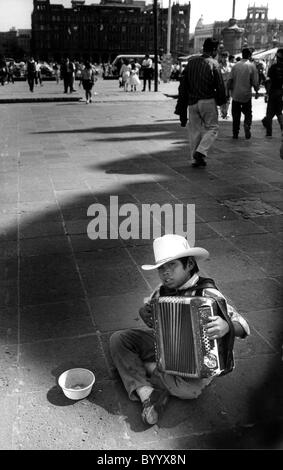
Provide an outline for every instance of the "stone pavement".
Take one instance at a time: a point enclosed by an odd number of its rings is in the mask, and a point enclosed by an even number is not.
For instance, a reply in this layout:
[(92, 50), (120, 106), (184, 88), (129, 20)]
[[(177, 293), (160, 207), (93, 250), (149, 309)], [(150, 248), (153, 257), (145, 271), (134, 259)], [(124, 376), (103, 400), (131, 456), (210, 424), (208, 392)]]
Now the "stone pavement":
[[(13, 84), (7, 84), (4, 86), (0, 86), (0, 103), (35, 102), (64, 102), (85, 100), (85, 93), (82, 87), (77, 80), (75, 83), (75, 93), (63, 93), (64, 88), (62, 79), (58, 84), (54, 81), (43, 81), (43, 86), (34, 86), (34, 92), (30, 92), (27, 81), (17, 81)], [(154, 84), (152, 81), (152, 89), (151, 93), (147, 92), (143, 93), (141, 91), (133, 92), (126, 92), (118, 86), (118, 80), (103, 80), (99, 77), (93, 89), (95, 96), (96, 102), (131, 101), (162, 101), (167, 100), (166, 95), (177, 95), (178, 91), (178, 82), (159, 83), (157, 92), (154, 91)]]
[[(254, 118), (251, 140), (245, 140), (242, 131), (238, 141), (231, 140), (231, 120), (220, 122), (220, 132), (205, 170), (192, 169), (188, 158), (187, 129), (181, 128), (174, 113), (175, 100), (166, 96), (177, 92), (177, 83), (164, 84), (158, 93), (124, 93), (116, 89), (117, 83), (99, 81), (96, 86), (95, 102), (87, 106), (83, 101), (65, 102), (20, 103), (26, 83), (19, 84), (0, 87), (1, 97), (9, 92), (19, 102), (1, 103), (0, 200), (1, 225), (0, 246), (0, 301), (1, 305), (0, 328), (0, 449), (146, 450), (209, 449), (283, 449), (283, 381), (281, 351), (283, 341), (282, 324), (282, 161), (279, 157), (280, 136), (278, 123), (274, 121), (274, 138), (266, 140), (260, 120), (266, 107), (262, 97), (253, 102)], [(109, 353), (108, 340), (113, 331), (143, 325), (137, 313), (143, 299), (158, 282), (155, 272), (142, 272), (140, 265), (152, 261), (152, 240), (109, 238), (109, 226), (104, 239), (94, 240), (87, 237), (87, 226), (93, 218), (86, 215), (90, 205), (98, 201), (109, 210), (110, 196), (118, 196), (120, 205), (133, 202), (139, 210), (144, 203), (196, 204), (196, 245), (209, 249), (211, 257), (200, 265), (203, 274), (213, 277), (219, 287), (245, 315), (251, 326), (251, 336), (245, 341), (237, 340), (235, 348), (236, 367), (232, 374), (216, 379), (197, 401), (184, 401), (172, 398), (158, 426), (146, 427), (140, 419), (140, 404), (129, 401), (114, 369)], [(75, 402), (65, 398), (57, 384), (58, 375), (69, 367), (88, 367), (96, 373), (96, 383), (89, 398)], [(34, 91), (38, 95), (48, 88), (52, 97), (57, 91), (55, 82)]]

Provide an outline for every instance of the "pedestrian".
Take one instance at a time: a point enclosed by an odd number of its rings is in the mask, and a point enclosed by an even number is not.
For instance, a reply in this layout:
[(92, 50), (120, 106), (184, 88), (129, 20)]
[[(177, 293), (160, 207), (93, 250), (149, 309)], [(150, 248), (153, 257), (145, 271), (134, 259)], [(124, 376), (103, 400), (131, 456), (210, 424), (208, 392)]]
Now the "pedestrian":
[(152, 300), (165, 296), (169, 297), (173, 296), (190, 297), (198, 296), (212, 298), (224, 304), (223, 314), (219, 309), (216, 315), (211, 316), (209, 321), (205, 327), (208, 338), (213, 340), (225, 337), (229, 346), (224, 354), (227, 359), (227, 367), (226, 374), (234, 368), (233, 353), (233, 346), (234, 336), (244, 338), (250, 334), (249, 326), (243, 316), (239, 314), (233, 306), (227, 303), (225, 298), (217, 288), (213, 280), (200, 277), (197, 261), (206, 259), (210, 254), (205, 249), (198, 247), (191, 247), (185, 238), (179, 235), (168, 234), (154, 240), (153, 245), (155, 264), (141, 266), (145, 270), (157, 269), (161, 282), (159, 286), (151, 295), (139, 312), (148, 329), (130, 329), (115, 332), (110, 339), (110, 349), (113, 360), (131, 401), (142, 401), (142, 420), (149, 425), (157, 424), (159, 417), (159, 413), (166, 404), (170, 395), (183, 399), (190, 399), (197, 398), (213, 379), (212, 375), (206, 378), (186, 378), (162, 371), (156, 364), (155, 347), (156, 346), (151, 304)]
[(121, 84), (124, 89), (124, 91), (128, 91), (130, 75), (131, 67), (128, 60), (126, 58), (124, 62), (123, 60), (122, 63), (119, 73), (119, 77), (120, 76), (122, 80)]
[(61, 68), (61, 78), (63, 79), (64, 85), (64, 93), (68, 93), (68, 89), (71, 93), (77, 90), (74, 89), (75, 68), (75, 64), (68, 58), (65, 58), (67, 59), (62, 63)]
[(37, 63), (36, 61), (36, 70), (35, 83), (37, 86), (39, 82), (40, 86), (43, 86), (42, 80), (42, 76), (41, 67), (42, 64), (38, 61)]
[(220, 112), (221, 116), (224, 120), (228, 118), (228, 113), (230, 102), (230, 92), (228, 88), (228, 83), (230, 78), (232, 67), (229, 62), (229, 52), (227, 51), (223, 51), (221, 55), (220, 65), (220, 69), (222, 76), (225, 88), (226, 96), (226, 103), (220, 106)]
[(8, 70), (6, 62), (4, 58), (4, 57), (1, 56), (0, 59), (0, 81), (2, 86), (4, 86), (8, 76)]
[(196, 168), (201, 168), (206, 166), (206, 159), (208, 152), (218, 135), (219, 128), (217, 107), (226, 103), (226, 92), (219, 64), (215, 59), (218, 47), (218, 41), (208, 37), (203, 43), (203, 55), (194, 56), (189, 59), (181, 78), (179, 88), (179, 93), (175, 112), (180, 118), (181, 126), (185, 127), (187, 122), (187, 110), (189, 107), (189, 137), (191, 150), (192, 166)]
[(229, 57), (229, 63), (232, 68), (235, 63), (235, 56), (232, 54), (230, 54)]
[(151, 91), (151, 81), (153, 77), (153, 65), (152, 60), (148, 54), (146, 54), (142, 62), (142, 66), (141, 68), (143, 76), (143, 87), (142, 92), (146, 91), (146, 83), (148, 83), (148, 90)]
[(82, 70), (82, 74), (81, 76), (83, 89), (85, 90), (86, 101), (86, 105), (87, 104), (92, 102), (92, 90), (95, 80), (95, 71), (89, 61), (87, 61), (86, 60), (84, 69)]
[(27, 79), (30, 91), (32, 92), (34, 91), (34, 87), (36, 76), (36, 63), (33, 57), (31, 56), (29, 60), (27, 62)]
[(131, 92), (136, 91), (137, 91), (137, 87), (140, 86), (139, 74), (139, 70), (136, 66), (136, 64), (133, 60), (130, 65), (131, 65), (130, 75), (129, 80), (129, 84), (131, 88)]
[(278, 122), (282, 132), (283, 128), (283, 118), (282, 114), (283, 106), (283, 48), (278, 48), (276, 55), (276, 62), (271, 65), (268, 70), (267, 77), (265, 84), (266, 90), (268, 97), (266, 113), (266, 116), (262, 119), (262, 123), (266, 130), (266, 137), (272, 137), (272, 121), (274, 116), (277, 116)]
[(259, 87), (262, 85), (264, 85), (266, 78), (266, 65), (264, 61), (262, 60), (257, 60), (259, 61), (255, 61), (255, 64), (258, 72), (259, 82)]
[(14, 84), (14, 78), (15, 66), (14, 61), (10, 61), (9, 65), (8, 66), (8, 83), (10, 83)]
[(231, 73), (231, 77), (228, 86), (231, 91), (232, 101), (233, 136), (234, 139), (238, 139), (239, 129), (240, 131), (241, 112), (244, 116), (244, 131), (246, 140), (251, 138), (252, 112), (252, 86), (256, 93), (254, 98), (258, 98), (259, 81), (258, 74), (255, 64), (251, 61), (252, 53), (249, 48), (244, 48), (242, 51), (242, 59), (233, 66)]
[(56, 61), (53, 65), (53, 67), (56, 83), (59, 84), (60, 76), (60, 67), (58, 63)]

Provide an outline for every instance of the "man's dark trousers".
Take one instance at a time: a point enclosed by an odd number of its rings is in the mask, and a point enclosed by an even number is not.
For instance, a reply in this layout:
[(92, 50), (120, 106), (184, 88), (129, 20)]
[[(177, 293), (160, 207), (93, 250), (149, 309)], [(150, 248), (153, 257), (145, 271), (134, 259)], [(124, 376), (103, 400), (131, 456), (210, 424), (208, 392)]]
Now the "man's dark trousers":
[(267, 135), (272, 135), (272, 121), (274, 116), (276, 115), (280, 126), (281, 130), (283, 130), (283, 121), (282, 114), (283, 104), (283, 100), (282, 91), (280, 90), (275, 90), (272, 92), (270, 92), (268, 100), (267, 108), (266, 113), (266, 117), (264, 121), (265, 122), (264, 124), (266, 128)]
[(250, 130), (252, 122), (252, 103), (251, 98), (250, 100), (244, 103), (233, 100), (232, 101), (232, 107), (233, 129), (233, 134), (234, 136), (238, 136), (240, 128), (241, 113), (245, 114), (244, 115), (244, 128), (245, 132)]

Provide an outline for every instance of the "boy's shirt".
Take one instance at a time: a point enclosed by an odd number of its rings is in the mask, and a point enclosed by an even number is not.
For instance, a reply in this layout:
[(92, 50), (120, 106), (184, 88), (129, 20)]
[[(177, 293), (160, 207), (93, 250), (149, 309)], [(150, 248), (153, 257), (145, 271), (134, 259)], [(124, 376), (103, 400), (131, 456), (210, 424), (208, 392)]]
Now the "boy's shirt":
[[(225, 299), (227, 304), (227, 311), (230, 318), (232, 322), (234, 321), (239, 323), (243, 328), (245, 332), (245, 337), (250, 335), (250, 329), (248, 324), (244, 317), (240, 314), (237, 311), (232, 305), (228, 303), (226, 298), (223, 295), (218, 289), (210, 288), (204, 288), (202, 291), (202, 296), (216, 299), (219, 298)], [(177, 289), (177, 295), (184, 296), (184, 295), (189, 296), (196, 296), (196, 289), (194, 289), (199, 279), (198, 274), (194, 274), (188, 281)], [(151, 299), (160, 298), (160, 289), (164, 284), (160, 284), (152, 293), (149, 298), (145, 299), (145, 303), (149, 303)]]

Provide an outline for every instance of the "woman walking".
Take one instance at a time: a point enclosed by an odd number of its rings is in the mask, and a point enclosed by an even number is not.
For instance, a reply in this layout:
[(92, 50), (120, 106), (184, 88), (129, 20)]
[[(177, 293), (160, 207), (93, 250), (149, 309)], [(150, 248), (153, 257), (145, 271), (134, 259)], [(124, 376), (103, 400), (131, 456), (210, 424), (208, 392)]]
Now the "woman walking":
[(139, 70), (136, 66), (135, 62), (134, 61), (130, 63), (131, 67), (129, 80), (129, 83), (131, 87), (131, 92), (136, 91), (137, 91), (137, 86), (141, 85), (140, 84), (139, 75), (138, 77), (139, 71)]
[(91, 103), (92, 101), (92, 93), (91, 91), (95, 81), (95, 73), (93, 68), (90, 62), (88, 60), (85, 64), (85, 67), (82, 72), (82, 84), (83, 88), (85, 91), (86, 100), (86, 104)]

